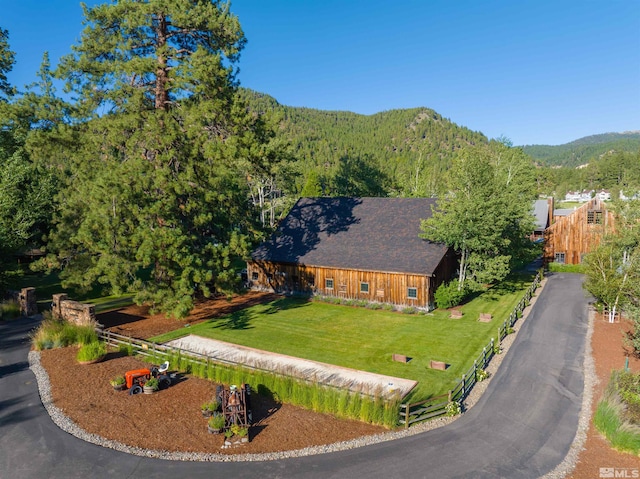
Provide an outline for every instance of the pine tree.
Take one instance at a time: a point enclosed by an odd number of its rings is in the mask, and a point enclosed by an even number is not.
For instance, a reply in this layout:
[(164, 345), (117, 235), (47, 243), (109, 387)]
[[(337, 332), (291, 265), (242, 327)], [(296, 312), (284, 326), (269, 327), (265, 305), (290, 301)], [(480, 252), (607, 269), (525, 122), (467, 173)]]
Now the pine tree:
[(13, 95), (14, 89), (8, 81), (7, 74), (12, 70), (15, 60), (15, 56), (14, 52), (10, 50), (9, 41), (8, 42), (9, 35), (7, 30), (0, 28), (0, 101), (4, 100)]
[(72, 55), (63, 58), (56, 74), (67, 81), (67, 88), (77, 96), (77, 130), (81, 132), (81, 146), (71, 153), (66, 165), (72, 179), (66, 191), (51, 246), (57, 254), (56, 263), (64, 266), (65, 284), (90, 287), (97, 282), (107, 285), (113, 292), (135, 289), (137, 301), (180, 317), (190, 312), (198, 295), (207, 297), (214, 291), (230, 292), (238, 281), (232, 265), (235, 259), (247, 256), (255, 227), (246, 178), (256, 145), (268, 137), (258, 116), (250, 114), (236, 94), (236, 62), (246, 39), (236, 18), (225, 3), (199, 0), (120, 0), (91, 8), (85, 7), (86, 27)]

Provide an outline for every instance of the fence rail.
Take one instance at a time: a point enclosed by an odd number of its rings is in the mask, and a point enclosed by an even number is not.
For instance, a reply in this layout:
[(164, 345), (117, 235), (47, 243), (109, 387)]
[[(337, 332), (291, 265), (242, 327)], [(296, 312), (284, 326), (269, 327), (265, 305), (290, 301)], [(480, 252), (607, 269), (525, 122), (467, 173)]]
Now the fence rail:
[[(491, 338), (490, 342), (484, 347), (482, 352), (453, 388), (446, 394), (415, 403), (405, 403), (400, 405), (400, 416), (399, 423), (407, 428), (413, 424), (446, 414), (448, 405), (453, 402), (462, 403), (478, 380), (478, 377), (488, 364), (496, 351), (495, 339)], [(513, 326), (522, 315), (523, 310), (529, 305), (532, 297), (542, 281), (543, 271), (539, 269), (532, 283), (514, 309), (507, 320), (498, 328), (498, 334), (497, 347), (501, 344), (502, 340), (510, 333)]]

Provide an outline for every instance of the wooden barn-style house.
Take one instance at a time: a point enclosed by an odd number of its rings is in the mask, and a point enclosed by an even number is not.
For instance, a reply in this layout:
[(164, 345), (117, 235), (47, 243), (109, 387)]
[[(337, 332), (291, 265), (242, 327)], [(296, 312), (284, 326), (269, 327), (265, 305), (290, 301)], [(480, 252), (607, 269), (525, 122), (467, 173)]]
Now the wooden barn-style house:
[(584, 255), (590, 252), (599, 245), (605, 233), (614, 229), (615, 222), (613, 213), (607, 209), (605, 202), (596, 196), (580, 207), (568, 212), (556, 212), (553, 217), (553, 222), (544, 232), (544, 257), (545, 263), (553, 262), (567, 264), (578, 264), (582, 263)]
[(251, 288), (281, 293), (316, 294), (391, 304), (397, 307), (433, 308), (435, 290), (441, 283), (449, 280), (455, 272), (457, 265), (455, 254), (444, 245), (431, 242), (420, 238), (420, 221), (429, 217), (436, 200), (423, 198), (341, 198), (301, 198), (295, 205), (270, 239), (259, 246), (252, 254), (252, 259), (247, 266), (247, 279)]

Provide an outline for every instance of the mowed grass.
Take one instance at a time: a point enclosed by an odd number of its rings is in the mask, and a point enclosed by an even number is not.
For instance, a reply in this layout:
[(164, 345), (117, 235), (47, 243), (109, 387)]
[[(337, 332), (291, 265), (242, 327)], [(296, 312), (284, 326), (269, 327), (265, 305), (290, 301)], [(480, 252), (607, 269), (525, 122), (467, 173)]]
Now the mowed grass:
[[(497, 340), (498, 328), (513, 310), (532, 280), (532, 275), (516, 276), (490, 289), (460, 307), (464, 315), (462, 319), (450, 319), (448, 311), (436, 311), (426, 314), (410, 314), (336, 305), (296, 298), (284, 298), (265, 304), (252, 307), (221, 318), (217, 318), (153, 338), (154, 341), (165, 342), (185, 335), (192, 334), (288, 355), (371, 372), (415, 380), (419, 383), (411, 396), (411, 400), (419, 400), (446, 393), (470, 367), (492, 338)], [(445, 372), (428, 368), (430, 360), (444, 361), (451, 366)], [(405, 355), (412, 359), (407, 363), (392, 362), (393, 353)], [(489, 323), (477, 322), (480, 313), (491, 313), (494, 319)]]

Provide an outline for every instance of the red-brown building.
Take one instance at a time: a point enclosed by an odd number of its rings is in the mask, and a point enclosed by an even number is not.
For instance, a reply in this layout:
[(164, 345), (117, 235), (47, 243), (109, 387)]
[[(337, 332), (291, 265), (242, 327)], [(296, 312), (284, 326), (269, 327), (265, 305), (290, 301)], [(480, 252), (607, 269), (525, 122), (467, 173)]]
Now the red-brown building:
[(455, 254), (444, 245), (431, 242), (420, 238), (420, 222), (430, 217), (435, 200), (423, 198), (301, 198), (292, 209), (269, 240), (260, 245), (253, 253), (247, 268), (247, 279), (251, 288), (286, 293), (317, 294), (392, 304), (401, 307), (411, 306), (422, 309), (433, 309), (435, 289), (454, 275), (457, 265)]
[(605, 233), (613, 230), (615, 222), (613, 213), (607, 209), (605, 202), (596, 197), (565, 215), (561, 216), (554, 214), (551, 225), (544, 232), (544, 257), (545, 263), (554, 262), (568, 264), (578, 264), (582, 262), (584, 255), (590, 252), (599, 245)]

